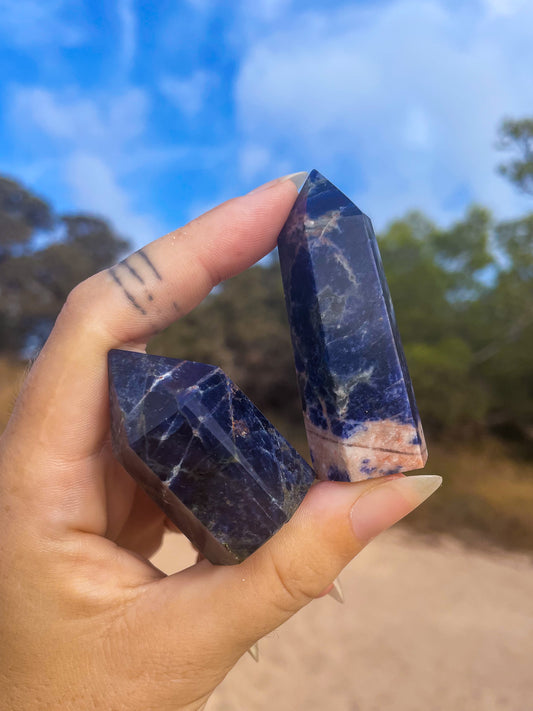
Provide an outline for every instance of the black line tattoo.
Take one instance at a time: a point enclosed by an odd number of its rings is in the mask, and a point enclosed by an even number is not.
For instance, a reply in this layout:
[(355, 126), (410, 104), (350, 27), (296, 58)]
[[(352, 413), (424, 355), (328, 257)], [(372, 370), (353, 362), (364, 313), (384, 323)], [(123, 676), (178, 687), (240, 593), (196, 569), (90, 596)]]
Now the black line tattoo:
[(144, 280), (134, 268), (128, 263), (127, 258), (119, 262), (118, 266), (124, 266), (132, 275), (135, 278), (141, 283), (144, 285), (145, 284)]
[(162, 279), (161, 275), (156, 268), (152, 262), (142, 249), (141, 249), (135, 254), (138, 254), (148, 265), (158, 280), (162, 281)]
[(137, 310), (139, 310), (143, 315), (147, 315), (145, 309), (138, 303), (133, 295), (125, 289), (121, 281), (115, 272), (114, 268), (110, 268), (109, 272), (112, 278), (119, 287), (120, 287), (127, 298)]

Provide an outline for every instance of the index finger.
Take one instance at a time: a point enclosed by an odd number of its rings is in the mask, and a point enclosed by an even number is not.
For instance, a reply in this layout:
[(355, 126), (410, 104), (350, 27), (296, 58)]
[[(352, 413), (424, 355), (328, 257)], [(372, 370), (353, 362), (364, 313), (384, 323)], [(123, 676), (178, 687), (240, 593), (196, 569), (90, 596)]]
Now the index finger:
[(268, 184), (262, 189), (224, 203), (185, 226), (160, 238), (116, 265), (86, 280), (72, 292), (56, 323), (52, 333), (30, 373), (15, 412), (14, 422), (23, 440), (27, 437), (38, 440), (60, 462), (75, 462), (98, 453), (109, 432), (106, 353), (111, 349), (124, 346), (141, 349), (150, 337), (192, 309), (222, 280), (231, 277), (254, 263), (272, 249), (297, 195), (297, 174)]

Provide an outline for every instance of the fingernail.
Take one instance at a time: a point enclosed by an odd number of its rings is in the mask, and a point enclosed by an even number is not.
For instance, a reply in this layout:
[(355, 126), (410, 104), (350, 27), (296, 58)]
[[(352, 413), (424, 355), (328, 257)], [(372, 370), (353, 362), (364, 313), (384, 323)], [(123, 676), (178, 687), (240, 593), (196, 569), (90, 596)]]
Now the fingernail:
[(355, 503), (351, 511), (351, 521), (354, 534), (360, 543), (367, 543), (388, 528), (411, 512), (439, 488), (442, 483), (442, 477), (435, 475), (418, 475), (398, 478), (373, 487), (363, 494)]
[(259, 662), (259, 648), (258, 643), (253, 644), (248, 650), (248, 652), (256, 662)]
[(335, 600), (341, 604), (343, 604), (345, 600), (344, 595), (341, 584), (339, 579), (337, 579), (333, 582), (333, 586), (328, 594)]
[(256, 188), (249, 192), (249, 194), (257, 193), (279, 184), (285, 182), (289, 180), (292, 181), (298, 190), (305, 181), (308, 174), (308, 171), (301, 171), (277, 178), (266, 183)]
[(305, 181), (308, 175), (308, 171), (297, 172), (283, 177), (280, 182), (284, 182), (288, 180), (292, 181), (298, 190), (299, 190)]

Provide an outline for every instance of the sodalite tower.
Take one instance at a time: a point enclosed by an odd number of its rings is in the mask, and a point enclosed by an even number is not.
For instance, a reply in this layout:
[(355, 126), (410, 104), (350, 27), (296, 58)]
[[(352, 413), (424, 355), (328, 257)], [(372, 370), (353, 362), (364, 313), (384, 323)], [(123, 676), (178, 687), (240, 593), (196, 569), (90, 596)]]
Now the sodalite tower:
[(291, 517), (316, 477), (311, 468), (252, 403), (219, 368), (210, 365), (121, 350), (111, 350), (108, 356), (112, 437), (115, 454), (124, 467), (207, 559), (216, 564), (232, 564), (240, 562), (266, 541)]
[(341, 192), (315, 169), (308, 176), (278, 240), (279, 254), (299, 387), (303, 405), (306, 430), (314, 466), (319, 478), (346, 481), (375, 477), (423, 467), (427, 456), (420, 420), (376, 240), (370, 220)]

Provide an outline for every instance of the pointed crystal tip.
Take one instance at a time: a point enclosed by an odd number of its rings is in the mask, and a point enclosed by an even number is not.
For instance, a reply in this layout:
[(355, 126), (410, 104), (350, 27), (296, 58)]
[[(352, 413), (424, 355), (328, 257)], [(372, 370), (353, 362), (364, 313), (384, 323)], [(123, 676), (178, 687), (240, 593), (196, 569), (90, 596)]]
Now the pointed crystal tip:
[(113, 444), (116, 455), (129, 472), (203, 555), (213, 563), (238, 563), (249, 555), (276, 532), (293, 514), (314, 480), (314, 472), (244, 394), (218, 367), (127, 351), (111, 351), (109, 355), (109, 373)]
[(308, 441), (318, 478), (342, 481), (366, 479), (424, 467), (427, 456), (420, 420), (375, 235), (370, 221), (350, 199), (317, 171), (313, 169), (302, 187), (278, 240), (280, 262)]

